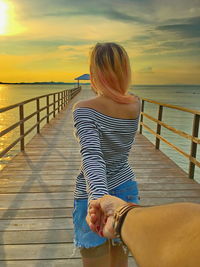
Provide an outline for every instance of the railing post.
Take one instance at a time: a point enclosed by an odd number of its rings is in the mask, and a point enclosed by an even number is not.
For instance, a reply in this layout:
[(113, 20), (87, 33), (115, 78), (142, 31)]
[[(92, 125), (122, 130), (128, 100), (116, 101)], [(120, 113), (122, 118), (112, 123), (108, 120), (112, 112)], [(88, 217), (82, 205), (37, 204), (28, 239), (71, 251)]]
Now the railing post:
[(70, 93), (68, 89), (67, 91), (67, 103), (69, 103), (70, 99), (69, 101), (70, 97)]
[(24, 143), (24, 108), (23, 104), (19, 106), (19, 110), (20, 124), (20, 137), (22, 137), (22, 139), (20, 141), (20, 147), (21, 151), (24, 151), (24, 146), (25, 148)]
[(60, 111), (60, 93), (58, 91), (58, 114)]
[(55, 101), (56, 103), (56, 98), (54, 93), (53, 98), (53, 116), (55, 119), (55, 113), (56, 115), (55, 111), (56, 107)]
[(47, 123), (49, 123), (49, 95), (47, 95), (46, 100), (47, 110), (46, 108), (47, 112)]
[(37, 124), (38, 122), (37, 127), (37, 133), (40, 133), (40, 102), (39, 98), (36, 99), (37, 113)]
[[(143, 128), (141, 123), (143, 122), (143, 114), (141, 114), (140, 119), (140, 134), (142, 134), (142, 132)], [(144, 112), (144, 100), (142, 100), (141, 111), (142, 112)]]
[[(162, 105), (159, 105), (158, 118), (159, 121), (162, 121), (163, 107)], [(156, 149), (159, 149), (160, 145), (160, 139), (156, 137), (156, 144), (155, 145)], [(160, 135), (161, 133), (161, 125), (157, 123), (157, 129), (156, 133)]]
[(64, 96), (63, 92), (61, 92), (62, 102), (61, 101), (62, 109), (64, 108)]
[[(199, 127), (200, 115), (196, 114), (195, 113), (193, 120), (193, 125), (192, 136), (194, 137), (198, 137)], [(188, 175), (190, 179), (194, 179), (195, 168), (195, 164), (192, 162), (190, 162), (189, 165), (189, 173)], [(191, 144), (191, 149), (190, 156), (194, 158), (196, 158), (197, 150), (197, 143), (196, 143), (192, 141)]]
[(72, 98), (72, 89), (70, 89), (69, 92), (69, 102)]
[(66, 105), (66, 91), (63, 91), (64, 97), (64, 108)]

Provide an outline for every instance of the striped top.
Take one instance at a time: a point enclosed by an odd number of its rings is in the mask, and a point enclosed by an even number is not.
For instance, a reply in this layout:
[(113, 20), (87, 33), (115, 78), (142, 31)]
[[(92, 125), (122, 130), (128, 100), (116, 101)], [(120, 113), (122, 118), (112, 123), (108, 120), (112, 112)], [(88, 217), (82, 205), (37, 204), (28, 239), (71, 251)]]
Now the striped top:
[(81, 107), (73, 110), (74, 128), (74, 134), (80, 145), (80, 151), (82, 158), (81, 169), (76, 181), (76, 186), (74, 196), (76, 198), (81, 198), (96, 199), (108, 193), (108, 191), (113, 189), (118, 186), (127, 181), (135, 178), (134, 172), (129, 165), (128, 160), (129, 152), (133, 143), (138, 126), (139, 116), (135, 119), (127, 119), (115, 118), (104, 114), (91, 108), (85, 107)]

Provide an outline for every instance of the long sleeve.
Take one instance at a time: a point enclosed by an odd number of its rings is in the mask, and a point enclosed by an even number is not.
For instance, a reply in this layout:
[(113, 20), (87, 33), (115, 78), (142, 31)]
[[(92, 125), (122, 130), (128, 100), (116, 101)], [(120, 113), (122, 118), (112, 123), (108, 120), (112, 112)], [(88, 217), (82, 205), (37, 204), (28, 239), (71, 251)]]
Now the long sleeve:
[(73, 113), (75, 131), (75, 135), (80, 145), (80, 150), (82, 157), (82, 164), (84, 176), (86, 181), (86, 185), (88, 196), (88, 200), (96, 199), (101, 197), (106, 194), (108, 194), (106, 174), (106, 164), (104, 160), (103, 155), (101, 148), (99, 133), (97, 126), (94, 120), (82, 110), (76, 109)]

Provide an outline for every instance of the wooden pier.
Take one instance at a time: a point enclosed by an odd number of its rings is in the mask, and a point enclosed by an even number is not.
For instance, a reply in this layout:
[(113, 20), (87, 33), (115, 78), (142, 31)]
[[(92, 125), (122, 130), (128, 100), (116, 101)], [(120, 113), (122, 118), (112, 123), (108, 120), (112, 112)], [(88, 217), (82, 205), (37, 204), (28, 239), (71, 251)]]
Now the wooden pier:
[[(73, 104), (79, 100), (87, 98), (91, 96), (92, 92), (88, 90), (82, 90), (60, 113), (47, 124), (42, 129), (29, 143), (25, 148), (25, 152), (21, 152), (0, 172), (0, 266), (29, 267), (41, 267), (62, 266), (77, 267), (81, 266), (81, 260), (78, 251), (73, 255), (73, 228), (72, 219), (73, 193), (76, 177), (79, 172), (80, 162), (79, 147), (73, 135), (72, 108)], [(158, 205), (166, 203), (186, 201), (200, 203), (200, 185), (193, 180), (188, 178), (186, 173), (160, 151), (142, 135), (138, 133), (134, 148), (131, 150), (129, 162), (135, 171), (139, 185), (141, 201), (141, 205)], [(130, 267), (136, 266), (131, 256), (130, 258)]]

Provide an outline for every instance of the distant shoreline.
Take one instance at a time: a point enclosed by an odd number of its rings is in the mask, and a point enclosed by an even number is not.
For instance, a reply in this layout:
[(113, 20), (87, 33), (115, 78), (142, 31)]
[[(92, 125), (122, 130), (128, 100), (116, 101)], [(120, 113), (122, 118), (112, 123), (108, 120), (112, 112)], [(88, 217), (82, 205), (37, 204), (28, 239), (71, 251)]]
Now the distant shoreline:
[[(12, 84), (16, 85), (14, 84), (19, 85), (75, 85), (78, 83), (76, 82), (71, 83), (59, 82), (31, 82), (33, 83), (25, 82), (18, 82), (14, 83), (4, 82), (0, 82), (0, 84), (9, 84), (14, 85)], [(83, 83), (86, 84), (91, 84), (89, 83)], [(81, 82), (80, 84), (82, 84)]]
[[(77, 83), (75, 82), (68, 83), (66, 82), (17, 82), (13, 83), (5, 82), (0, 82), (0, 86), (1, 84), (4, 85), (77, 85)], [(176, 87), (191, 86), (191, 87), (196, 86), (200, 86), (200, 84), (134, 84), (130, 86), (141, 87), (147, 86), (150, 87), (159, 87), (172, 86)], [(90, 85), (90, 83), (78, 83), (81, 85)]]

